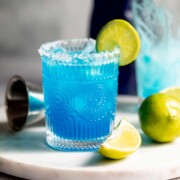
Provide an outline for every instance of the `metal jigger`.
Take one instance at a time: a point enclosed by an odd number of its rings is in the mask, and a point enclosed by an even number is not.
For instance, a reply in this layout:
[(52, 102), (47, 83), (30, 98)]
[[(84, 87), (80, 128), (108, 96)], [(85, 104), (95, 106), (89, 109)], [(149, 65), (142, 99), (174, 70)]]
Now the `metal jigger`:
[(45, 115), (44, 114), (44, 99), (41, 86), (36, 85), (25, 81), (22, 77), (18, 76), (13, 76), (9, 81), (7, 87), (5, 97), (6, 110), (8, 121), (8, 123), (12, 130), (17, 131), (21, 130), (25, 125), (28, 125), (38, 121), (44, 119)]

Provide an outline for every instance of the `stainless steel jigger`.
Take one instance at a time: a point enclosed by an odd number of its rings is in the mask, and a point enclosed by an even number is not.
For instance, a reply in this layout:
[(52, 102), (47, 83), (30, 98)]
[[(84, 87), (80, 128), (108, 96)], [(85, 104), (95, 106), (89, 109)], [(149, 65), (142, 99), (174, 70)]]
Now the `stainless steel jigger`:
[(5, 96), (6, 114), (7, 112), (8, 123), (12, 130), (17, 131), (21, 130), (25, 125), (28, 125), (38, 121), (44, 119), (45, 115), (44, 114), (44, 99), (41, 86), (27, 82), (21, 77), (19, 76), (13, 76), (9, 81), (7, 87)]

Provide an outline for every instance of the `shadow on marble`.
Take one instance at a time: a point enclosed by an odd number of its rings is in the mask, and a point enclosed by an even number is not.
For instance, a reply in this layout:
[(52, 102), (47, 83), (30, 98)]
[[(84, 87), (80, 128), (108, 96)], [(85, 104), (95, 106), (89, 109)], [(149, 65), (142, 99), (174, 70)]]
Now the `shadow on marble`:
[(141, 146), (145, 147), (149, 146), (153, 146), (158, 145), (157, 143), (144, 134), (145, 133), (140, 133), (142, 141)]
[(87, 161), (83, 162), (85, 163), (81, 165), (84, 167), (88, 167), (97, 166), (107, 165), (110, 166), (108, 165), (116, 163), (122, 161), (123, 161), (127, 158), (117, 160), (113, 159), (111, 159), (104, 157), (97, 152), (95, 152), (93, 153), (91, 158), (87, 159)]
[(20, 152), (18, 151), (25, 152), (29, 152), (38, 151), (45, 152), (49, 151), (50, 152), (51, 150), (47, 145), (45, 141), (46, 134), (45, 133), (45, 129), (41, 128), (40, 127), (38, 131), (38, 127), (36, 128), (27, 128), (21, 131), (17, 132), (12, 131), (5, 122), (1, 122), (0, 125), (0, 147), (5, 150), (15, 152), (15, 151)]
[(0, 180), (26, 180), (26, 179), (13, 176), (3, 173), (0, 172)]
[(44, 119), (42, 120), (41, 120), (32, 124), (29, 125), (25, 127), (25, 129), (37, 127), (45, 127), (45, 119)]
[(143, 133), (140, 133), (142, 141), (141, 146), (142, 147), (144, 148), (149, 147), (155, 147), (164, 146), (168, 144), (171, 144), (169, 143), (160, 143), (153, 140)]

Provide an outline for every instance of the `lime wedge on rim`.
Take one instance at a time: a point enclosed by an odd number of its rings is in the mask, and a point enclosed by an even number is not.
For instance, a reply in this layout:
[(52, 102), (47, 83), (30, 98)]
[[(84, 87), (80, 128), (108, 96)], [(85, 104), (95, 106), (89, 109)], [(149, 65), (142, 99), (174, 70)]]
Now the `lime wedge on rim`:
[(113, 159), (119, 159), (124, 158), (129, 155), (136, 151), (140, 146), (141, 142), (141, 137), (139, 133), (134, 126), (133, 126), (124, 119), (117, 125), (117, 126), (109, 137), (100, 147), (98, 152), (102, 155), (108, 158)]
[(105, 24), (99, 32), (96, 39), (96, 49), (98, 52), (107, 51), (112, 51), (115, 47), (119, 47), (120, 49), (120, 64), (118, 65), (122, 66), (126, 65), (132, 62), (136, 59), (140, 49), (140, 39), (138, 34), (134, 27), (131, 24), (124, 20), (120, 19), (115, 19)]

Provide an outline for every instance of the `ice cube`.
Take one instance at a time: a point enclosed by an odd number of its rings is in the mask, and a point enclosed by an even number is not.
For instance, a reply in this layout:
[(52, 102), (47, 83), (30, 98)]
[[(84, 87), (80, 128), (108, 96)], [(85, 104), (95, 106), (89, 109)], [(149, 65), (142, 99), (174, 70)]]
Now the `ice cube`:
[(58, 43), (52, 48), (52, 52), (58, 54), (63, 53), (67, 53), (67, 50), (59, 44)]
[(62, 47), (61, 44), (59, 44), (58, 42), (54, 44), (53, 45), (51, 48), (50, 55), (51, 53), (51, 58), (55, 60), (58, 60), (62, 62), (68, 62), (72, 61), (72, 58), (69, 54), (66, 48)]
[(90, 38), (87, 43), (85, 47), (81, 53), (84, 54), (92, 53), (95, 52), (95, 45), (96, 41), (94, 39)]

